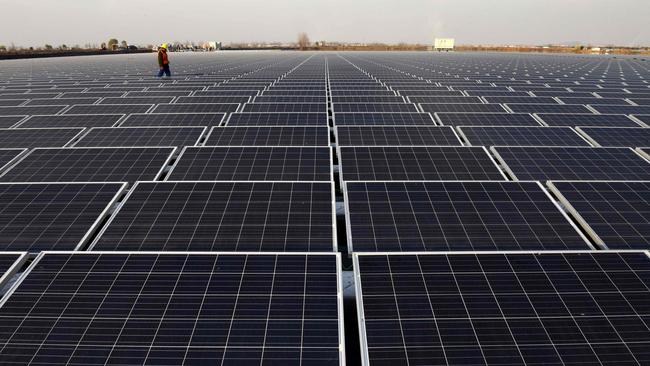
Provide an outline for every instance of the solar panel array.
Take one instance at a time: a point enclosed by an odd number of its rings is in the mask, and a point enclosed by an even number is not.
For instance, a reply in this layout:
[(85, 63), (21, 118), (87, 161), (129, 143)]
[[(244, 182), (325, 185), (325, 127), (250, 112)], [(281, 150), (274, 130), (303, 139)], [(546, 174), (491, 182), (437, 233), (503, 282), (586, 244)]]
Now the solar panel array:
[(650, 364), (648, 313), (650, 158), (650, 67), (642, 59), (624, 56), (537, 55), (485, 53), (219, 52), (170, 54), (174, 78), (154, 79), (155, 56), (149, 54), (90, 58), (35, 59), (29, 63), (0, 61), (0, 294), (0, 364), (140, 365), (145, 364), (296, 365), (631, 365)]

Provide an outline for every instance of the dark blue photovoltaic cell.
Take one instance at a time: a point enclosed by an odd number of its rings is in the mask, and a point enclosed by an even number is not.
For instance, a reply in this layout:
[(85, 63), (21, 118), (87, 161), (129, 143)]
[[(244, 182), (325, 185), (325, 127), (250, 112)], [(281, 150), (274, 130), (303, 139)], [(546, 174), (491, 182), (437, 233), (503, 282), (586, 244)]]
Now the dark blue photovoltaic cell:
[(489, 113), (436, 113), (436, 116), (443, 125), (456, 126), (532, 126), (539, 127), (540, 123), (530, 114)]
[(379, 126), (384, 125), (388, 126), (407, 125), (418, 125), (433, 126), (435, 123), (429, 113), (374, 113), (370, 113), (335, 113), (333, 117), (334, 123), (337, 126), (349, 126), (358, 125)]
[(227, 122), (227, 127), (250, 126), (328, 126), (328, 117), (326, 113), (232, 113)]
[(147, 251), (199, 251), (304, 252), (311, 251), (331, 252), (334, 248), (333, 188), (331, 183), (237, 182), (142, 182), (137, 185), (97, 241), (93, 250)]
[(462, 144), (452, 127), (441, 127), (435, 126), (431, 127), (415, 126), (338, 126), (336, 129), (337, 142), (338, 146), (421, 146), (428, 145), (451, 146), (462, 146)]
[(355, 255), (362, 356), (371, 365), (559, 365), (579, 364), (590, 365), (644, 365), (650, 363), (650, 355), (647, 350), (650, 331), (643, 320), (650, 291), (650, 261), (644, 252), (616, 253), (612, 252), (551, 253), (540, 252), (535, 254), (447, 254)]
[(590, 249), (588, 244), (539, 184), (535, 182), (432, 182), (347, 182), (345, 186), (348, 227), (349, 248), (356, 252), (455, 251), (528, 250)]
[(0, 363), (29, 365), (52, 364), (103, 365), (107, 364), (136, 365), (199, 365), (296, 365), (339, 366), (343, 355), (341, 294), (338, 287), (340, 259), (336, 254), (304, 255), (216, 254), (145, 254), (51, 253), (40, 257), (0, 310)]
[(571, 127), (580, 126), (597, 126), (620, 127), (638, 127), (640, 125), (625, 115), (606, 115), (584, 114), (537, 114), (537, 116), (543, 120), (548, 126), (567, 126)]

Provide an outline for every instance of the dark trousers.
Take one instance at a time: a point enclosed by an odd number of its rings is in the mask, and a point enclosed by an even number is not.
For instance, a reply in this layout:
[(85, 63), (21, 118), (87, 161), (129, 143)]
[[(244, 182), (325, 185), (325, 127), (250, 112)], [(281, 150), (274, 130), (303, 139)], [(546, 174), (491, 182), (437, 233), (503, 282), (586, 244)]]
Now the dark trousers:
[(171, 73), (170, 69), (169, 64), (163, 66), (158, 73), (157, 77), (162, 77), (164, 73), (167, 77), (171, 77)]

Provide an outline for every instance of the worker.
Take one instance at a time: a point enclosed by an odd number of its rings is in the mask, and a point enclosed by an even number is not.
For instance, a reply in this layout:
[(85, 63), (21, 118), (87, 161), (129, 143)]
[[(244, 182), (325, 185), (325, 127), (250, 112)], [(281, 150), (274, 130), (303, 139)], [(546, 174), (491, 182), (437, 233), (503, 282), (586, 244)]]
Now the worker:
[(161, 45), (158, 50), (158, 62), (160, 69), (159, 74), (158, 72), (158, 77), (162, 77), (164, 75), (168, 76), (166, 77), (171, 77), (171, 74), (167, 52), (168, 46), (166, 42), (165, 44)]

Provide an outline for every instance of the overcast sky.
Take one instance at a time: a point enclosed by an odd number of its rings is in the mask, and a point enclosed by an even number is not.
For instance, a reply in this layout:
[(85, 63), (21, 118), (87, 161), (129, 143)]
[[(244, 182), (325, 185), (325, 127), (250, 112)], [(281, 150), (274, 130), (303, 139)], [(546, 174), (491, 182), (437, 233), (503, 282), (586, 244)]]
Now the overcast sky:
[(597, 44), (650, 45), (650, 0), (0, 0), (0, 44), (29, 46), (99, 43), (113, 37), (136, 44), (156, 43), (177, 40), (237, 42), (244, 41), (294, 41), (300, 31), (305, 31), (314, 40), (377, 42), (395, 43), (400, 42), (431, 43), (434, 36), (455, 38), (460, 44), (538, 44), (577, 41)]

